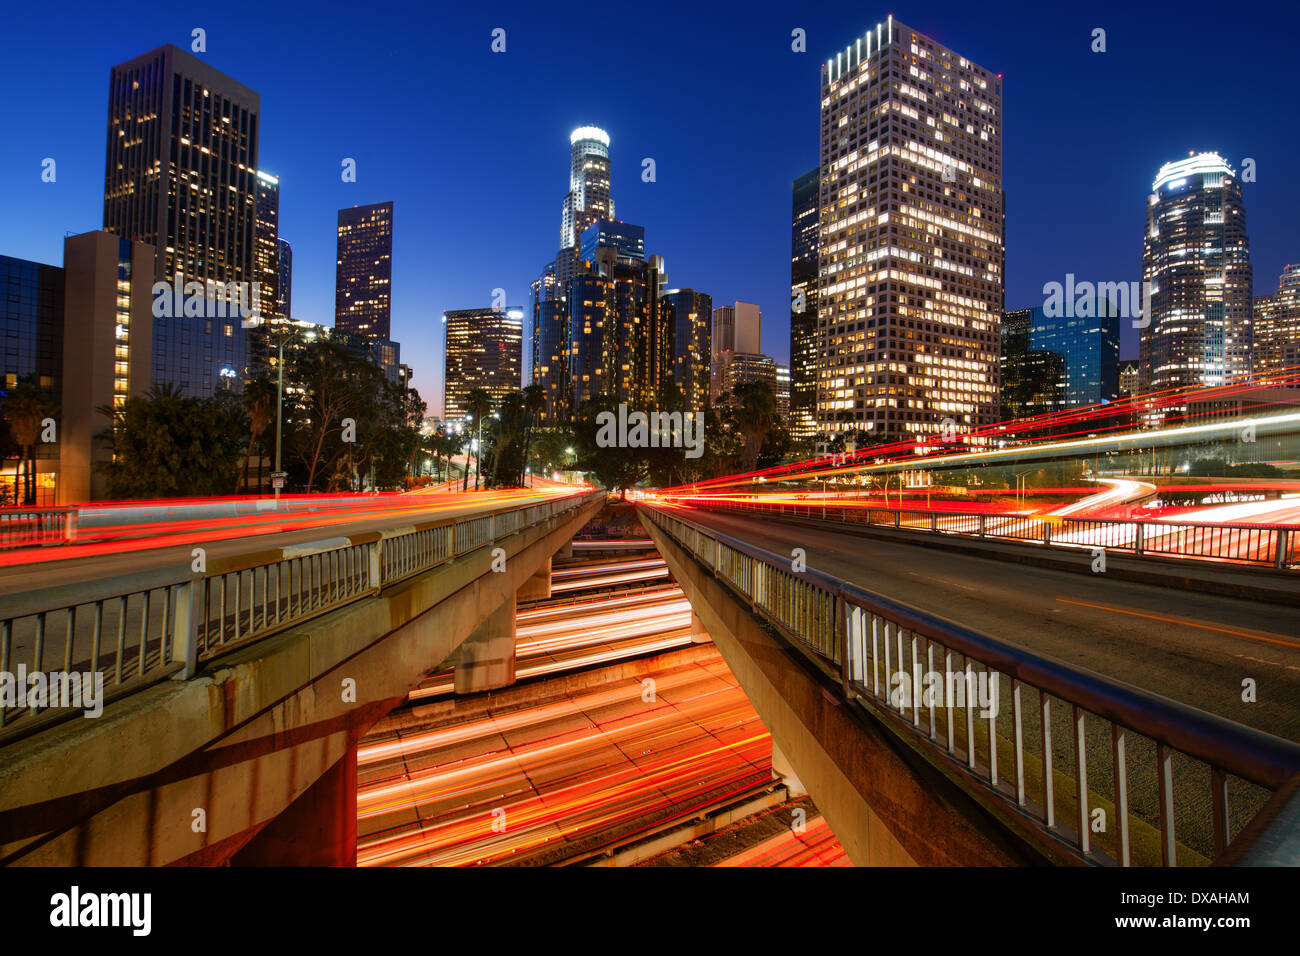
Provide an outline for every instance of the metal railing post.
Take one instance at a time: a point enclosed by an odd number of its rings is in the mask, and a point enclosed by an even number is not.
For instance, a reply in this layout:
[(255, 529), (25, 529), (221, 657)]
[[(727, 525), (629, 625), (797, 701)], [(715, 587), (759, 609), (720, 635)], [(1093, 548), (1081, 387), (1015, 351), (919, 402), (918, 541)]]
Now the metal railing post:
[(175, 600), (172, 651), (174, 660), (183, 663), (183, 667), (172, 675), (174, 679), (190, 679), (195, 675), (199, 655), (198, 634), (199, 592), (204, 578), (197, 575), (190, 580), (179, 585)]

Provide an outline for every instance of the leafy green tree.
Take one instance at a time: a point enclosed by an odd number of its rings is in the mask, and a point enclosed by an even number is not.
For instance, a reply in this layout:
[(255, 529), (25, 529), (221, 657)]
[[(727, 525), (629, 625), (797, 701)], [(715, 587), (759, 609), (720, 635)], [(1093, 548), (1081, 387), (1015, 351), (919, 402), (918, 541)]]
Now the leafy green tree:
[(633, 449), (618, 445), (610, 446), (602, 445), (598, 440), (600, 430), (599, 417), (602, 411), (617, 415), (619, 401), (614, 395), (602, 394), (593, 397), (584, 402), (574, 423), (576, 462), (578, 469), (589, 472), (604, 488), (618, 491), (621, 497), (626, 498), (626, 490), (636, 485), (646, 476), (647, 464), (643, 449)]
[(520, 485), (524, 464), (528, 413), (525, 407), (526, 398), (522, 392), (515, 392), (505, 396), (494, 418), (489, 419), (490, 449), (485, 459), (487, 479), (484, 487), (516, 487)]
[(105, 473), (108, 496), (117, 499), (204, 496), (231, 494), (239, 478), (239, 455), (244, 446), (245, 429), (235, 396), (225, 392), (210, 398), (185, 397), (176, 385), (154, 385), (145, 395), (129, 397), (121, 407), (102, 406), (98, 411), (109, 419), (109, 428), (100, 435), (112, 451), (113, 459), (95, 465)]

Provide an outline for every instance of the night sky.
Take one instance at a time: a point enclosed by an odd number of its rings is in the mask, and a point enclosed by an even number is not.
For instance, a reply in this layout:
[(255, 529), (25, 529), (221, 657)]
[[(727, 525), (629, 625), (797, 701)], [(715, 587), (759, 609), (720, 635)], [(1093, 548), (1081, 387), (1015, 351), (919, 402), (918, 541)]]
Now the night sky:
[[(393, 333), (433, 414), (441, 409), (442, 310), (488, 305), (494, 288), (506, 288), (510, 304), (527, 305), (529, 283), (557, 250), (572, 128), (596, 124), (611, 134), (612, 188), (619, 218), (645, 225), (647, 252), (664, 256), (670, 284), (708, 291), (718, 305), (737, 299), (759, 303), (764, 313), (763, 350), (787, 361), (791, 180), (818, 164), (819, 63), (889, 14), (1004, 77), (1004, 183), (1007, 194), (1007, 308), (1039, 305), (1044, 282), (1139, 280), (1145, 200), (1159, 165), (1195, 150), (1217, 150), (1237, 169), (1245, 156), (1255, 159), (1258, 181), (1244, 186), (1257, 295), (1273, 291), (1283, 264), (1300, 259), (1295, 41), (1300, 15), (1293, 5), (1234, 8), (1212, 3), (1026, 5), (929, 2), (878, 8), (858, 3), (799, 4), (599, 3), (537, 4), (256, 4), (228, 6), (229, 18), (158, 3), (103, 4), (72, 1), (57, 8), (29, 3), (7, 9), (0, 49), (6, 120), (0, 151), (0, 253), (61, 265), (63, 235), (100, 229), (109, 67), (168, 42), (188, 50), (193, 27), (207, 30), (206, 61), (261, 94), (260, 167), (281, 177), (281, 234), (294, 245), (294, 318), (333, 324), (336, 211), (342, 206), (394, 200)], [(340, 181), (342, 158), (357, 159), (358, 182)], [(40, 182), (44, 157), (57, 159), (57, 182)], [(791, 30), (806, 30), (808, 53), (791, 52)], [(1107, 53), (1089, 50), (1096, 26), (1107, 30)], [(489, 50), (495, 27), (507, 30), (504, 55)], [(656, 161), (657, 182), (640, 179), (645, 157)], [(1136, 355), (1135, 332), (1126, 328), (1122, 354)]]

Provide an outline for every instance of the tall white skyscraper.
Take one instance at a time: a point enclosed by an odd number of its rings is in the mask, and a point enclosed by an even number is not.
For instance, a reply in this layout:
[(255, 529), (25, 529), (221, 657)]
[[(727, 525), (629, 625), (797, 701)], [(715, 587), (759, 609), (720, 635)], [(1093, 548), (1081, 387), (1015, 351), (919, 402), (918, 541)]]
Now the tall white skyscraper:
[(1148, 197), (1142, 276), (1150, 285), (1150, 314), (1140, 337), (1139, 387), (1142, 392), (1192, 386), (1215, 386), (1248, 379), (1251, 369), (1252, 276), (1241, 181), (1217, 153), (1201, 153), (1161, 166)]
[(824, 433), (865, 431), (871, 441), (932, 438), (951, 420), (958, 432), (996, 420), (1000, 324), (1004, 301), (1004, 202), (1002, 184), (1002, 78), (891, 18), (855, 40), (822, 64), (817, 359), (817, 428)]

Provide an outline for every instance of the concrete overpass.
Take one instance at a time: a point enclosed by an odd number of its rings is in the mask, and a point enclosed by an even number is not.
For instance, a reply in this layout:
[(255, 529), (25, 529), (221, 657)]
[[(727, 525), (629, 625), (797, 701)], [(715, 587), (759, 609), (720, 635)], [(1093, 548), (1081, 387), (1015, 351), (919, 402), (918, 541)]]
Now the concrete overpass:
[[(1231, 599), (1166, 590), (1164, 600), (1180, 606), (1184, 618), (1202, 611), (1209, 630), (1178, 647), (1173, 639), (1187, 621), (1158, 622), (1158, 606), (1145, 615), (1155, 640), (1146, 643), (1125, 617), (1099, 624), (1098, 598), (1073, 601), (1064, 584), (1107, 589), (1106, 606), (1151, 599), (1157, 587), (1089, 574), (1086, 551), (1069, 571), (971, 557), (915, 542), (913, 532), (889, 532), (891, 538), (801, 516), (729, 514), (645, 502), (639, 510), (656, 544), (773, 737), (775, 758), (805, 785), (856, 865), (993, 865), (1039, 863), (1074, 865), (1165, 865), (1295, 859), (1296, 841), (1283, 832), (1296, 813), (1300, 749), (1294, 742), (1235, 722), (1248, 717), (1292, 738), (1300, 725), (1295, 696), (1278, 670), (1240, 660), (1245, 650), (1300, 655), (1293, 607), (1240, 600), (1212, 615), (1202, 605)], [(1249, 712), (1238, 677), (1247, 672), (1269, 682), (1268, 706)], [(1195, 704), (1150, 692), (1153, 668), (1161, 690), (1181, 668), (1191, 679), (1172, 684)], [(1244, 650), (1207, 649), (1209, 641), (1236, 641)], [(1189, 694), (1199, 677), (1200, 697)]]
[[(346, 864), (355, 863), (356, 742), (368, 727), (402, 701), (423, 676), (449, 658), (455, 660), (457, 690), (486, 690), (513, 682), (514, 602), (548, 589), (550, 560), (601, 506), (602, 493), (526, 497), (517, 504), (468, 506), (433, 520), (389, 519), (332, 527), (327, 539), (303, 540), (309, 533), (212, 543), (199, 561), (188, 546), (148, 556), (128, 575), (105, 573), (121, 556), (13, 574), (0, 601), (4, 667), (103, 675), (107, 687), (102, 715), (92, 721), (63, 710), (0, 709), (0, 861), (7, 865)], [(32, 574), (42, 574), (48, 586), (33, 589)]]

